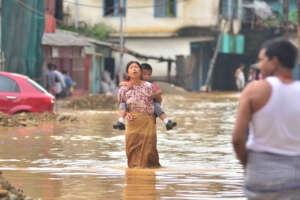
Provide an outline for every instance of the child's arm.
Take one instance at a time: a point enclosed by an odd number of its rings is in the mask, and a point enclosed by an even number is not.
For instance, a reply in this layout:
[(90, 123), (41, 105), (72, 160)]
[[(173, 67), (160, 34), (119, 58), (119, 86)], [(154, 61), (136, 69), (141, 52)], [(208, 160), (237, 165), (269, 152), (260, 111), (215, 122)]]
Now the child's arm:
[(155, 98), (158, 103), (161, 104), (162, 102), (162, 97), (161, 96), (157, 96), (159, 97)]
[(163, 95), (162, 94), (162, 90), (161, 89), (157, 89), (159, 90), (156, 90), (155, 94), (159, 96)]
[(161, 94), (162, 96), (162, 92), (159, 88), (158, 90), (154, 90), (156, 91), (150, 95), (149, 98), (154, 99), (159, 103), (161, 104), (162, 100)]

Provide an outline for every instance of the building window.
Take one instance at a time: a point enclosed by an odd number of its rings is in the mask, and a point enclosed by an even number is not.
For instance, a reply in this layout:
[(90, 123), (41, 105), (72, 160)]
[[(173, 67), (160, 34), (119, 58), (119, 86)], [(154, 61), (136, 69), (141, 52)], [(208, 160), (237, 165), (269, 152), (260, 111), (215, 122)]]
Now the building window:
[(154, 0), (154, 11), (155, 17), (176, 17), (176, 0)]
[[(120, 16), (121, 14), (120, 4), (121, 0), (103, 0), (103, 15), (106, 16)], [(126, 0), (123, 0), (123, 16), (127, 15), (126, 14)]]

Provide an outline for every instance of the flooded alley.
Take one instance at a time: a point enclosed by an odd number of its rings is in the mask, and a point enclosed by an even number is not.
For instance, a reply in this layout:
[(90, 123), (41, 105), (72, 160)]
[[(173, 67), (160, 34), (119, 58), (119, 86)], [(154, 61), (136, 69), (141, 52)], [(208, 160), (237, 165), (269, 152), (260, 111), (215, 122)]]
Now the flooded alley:
[[(17, 188), (22, 188), (24, 192), (35, 199), (52, 200), (93, 200), (104, 199), (117, 200), (122, 199), (127, 200), (142, 199), (146, 200), (173, 199), (187, 200), (192, 199), (244, 199), (242, 191), (242, 182), (243, 170), (235, 158), (231, 143), (231, 137), (239, 93), (189, 93), (183, 96), (175, 95), (164, 95), (163, 107), (169, 118), (176, 121), (178, 126), (174, 129), (167, 132), (161, 121), (157, 119), (158, 150), (163, 168), (159, 169), (127, 169), (124, 131), (113, 130), (112, 126), (118, 118), (116, 110), (94, 111), (75, 111), (74, 115), (78, 117), (80, 121), (63, 123), (53, 122), (45, 122), (36, 127), (8, 128), (1, 128), (0, 169), (5, 177)], [(68, 113), (72, 111), (64, 111)]]

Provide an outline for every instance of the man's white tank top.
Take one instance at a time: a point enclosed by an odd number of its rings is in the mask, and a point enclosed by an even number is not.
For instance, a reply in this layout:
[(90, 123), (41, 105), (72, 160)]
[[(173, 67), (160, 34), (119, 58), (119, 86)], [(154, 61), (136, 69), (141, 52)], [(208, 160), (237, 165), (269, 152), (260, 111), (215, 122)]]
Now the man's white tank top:
[(291, 156), (300, 155), (300, 81), (294, 81), (293, 83), (287, 84), (282, 83), (277, 77), (269, 77), (265, 80), (271, 84), (272, 91), (269, 99), (265, 106), (253, 114), (251, 121), (249, 124), (249, 135), (246, 148), (254, 151), (275, 153), (276, 154), (287, 155)]

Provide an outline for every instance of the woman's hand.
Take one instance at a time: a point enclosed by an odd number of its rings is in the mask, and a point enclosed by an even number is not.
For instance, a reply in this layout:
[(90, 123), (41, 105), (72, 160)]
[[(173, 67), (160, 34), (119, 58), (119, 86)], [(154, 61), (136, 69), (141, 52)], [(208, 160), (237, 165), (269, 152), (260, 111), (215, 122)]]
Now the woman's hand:
[(135, 117), (131, 114), (133, 113), (127, 113), (126, 116), (127, 120), (132, 121), (134, 118)]
[(119, 84), (120, 88), (122, 86), (127, 86), (128, 84), (128, 82), (124, 81), (120, 82)]

